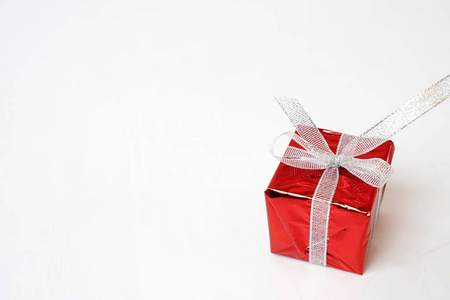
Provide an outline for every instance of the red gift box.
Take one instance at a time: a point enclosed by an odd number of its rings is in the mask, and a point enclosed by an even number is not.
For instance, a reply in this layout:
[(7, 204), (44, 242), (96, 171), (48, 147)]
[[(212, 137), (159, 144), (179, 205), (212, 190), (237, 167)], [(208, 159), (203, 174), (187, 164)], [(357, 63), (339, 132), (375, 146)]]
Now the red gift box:
[[(332, 267), (356, 273), (362, 274), (377, 215), (378, 208), (382, 200), (385, 186), (377, 188), (367, 184), (344, 168), (340, 167), (338, 184), (331, 204), (328, 227), (328, 237), (326, 257), (326, 265)], [(311, 200), (324, 170), (301, 169), (280, 163), (265, 193), (269, 227), (271, 252), (298, 259), (309, 261), (309, 248)], [(392, 141), (387, 141), (376, 148), (362, 155), (355, 157), (363, 159), (379, 158), (391, 163), (394, 150), (394, 145)], [(339, 143), (341, 133), (319, 129), (331, 149), (335, 154)], [(293, 139), (289, 145), (302, 149)]]

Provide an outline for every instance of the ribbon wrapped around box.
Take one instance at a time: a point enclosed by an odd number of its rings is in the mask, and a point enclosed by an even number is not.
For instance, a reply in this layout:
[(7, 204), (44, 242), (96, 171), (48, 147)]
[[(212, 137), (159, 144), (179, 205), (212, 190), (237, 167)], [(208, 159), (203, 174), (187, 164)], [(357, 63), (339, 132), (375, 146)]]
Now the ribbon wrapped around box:
[(291, 141), (283, 156), (275, 156), (272, 146), (271, 153), (281, 162), (278, 167), (265, 193), (270, 236), (271, 252), (360, 274), (364, 273), (364, 265), (387, 179), (394, 172), (390, 165), (395, 148), (389, 138), (450, 96), (450, 76), (447, 76), (403, 105), (358, 137), (317, 128), (297, 100), (285, 97), (275, 98), (296, 128), (295, 133), (289, 132), (281, 134), (290, 137)]

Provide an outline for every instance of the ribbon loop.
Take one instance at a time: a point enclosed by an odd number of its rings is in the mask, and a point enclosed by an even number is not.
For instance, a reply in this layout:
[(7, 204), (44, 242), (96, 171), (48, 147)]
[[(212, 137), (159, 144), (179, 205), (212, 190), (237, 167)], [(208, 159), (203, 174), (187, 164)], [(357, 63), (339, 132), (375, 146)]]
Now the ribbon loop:
[(308, 151), (294, 147), (288, 146), (283, 156), (277, 156), (274, 152), (274, 147), (279, 138), (283, 136), (288, 136), (298, 144), (304, 148), (308, 148), (309, 143), (296, 134), (292, 132), (285, 132), (276, 138), (271, 147), (270, 153), (280, 161), (288, 165), (299, 168), (308, 169), (325, 169), (328, 164), (330, 154), (321, 152), (317, 152), (312, 149)]
[(385, 161), (379, 158), (365, 159), (361, 159), (353, 158), (345, 163), (341, 166), (348, 170), (348, 171), (368, 184), (375, 187), (380, 188), (387, 182), (388, 177), (392, 175), (394, 172), (393, 168)]

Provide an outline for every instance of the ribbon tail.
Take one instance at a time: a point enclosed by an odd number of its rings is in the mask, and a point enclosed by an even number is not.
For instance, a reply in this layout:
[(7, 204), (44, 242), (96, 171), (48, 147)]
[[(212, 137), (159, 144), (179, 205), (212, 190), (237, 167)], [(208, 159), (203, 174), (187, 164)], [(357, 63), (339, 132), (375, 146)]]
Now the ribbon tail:
[(326, 266), (326, 261), (328, 237), (328, 226), (331, 202), (333, 198), (337, 185), (339, 176), (339, 172), (337, 167), (329, 167), (324, 172), (319, 182), (312, 199), (310, 223), (309, 259), (310, 262), (321, 265)]
[(305, 148), (310, 151), (333, 154), (323, 136), (318, 129), (314, 123), (300, 104), (296, 99), (287, 97), (277, 97), (275, 99), (282, 108), (292, 123), (296, 128), (298, 135), (304, 140), (308, 142)]
[(450, 74), (401, 106), (396, 110), (362, 134), (356, 139), (347, 145), (343, 151), (344, 155), (354, 157), (366, 153), (380, 145), (424, 114), (450, 97)]

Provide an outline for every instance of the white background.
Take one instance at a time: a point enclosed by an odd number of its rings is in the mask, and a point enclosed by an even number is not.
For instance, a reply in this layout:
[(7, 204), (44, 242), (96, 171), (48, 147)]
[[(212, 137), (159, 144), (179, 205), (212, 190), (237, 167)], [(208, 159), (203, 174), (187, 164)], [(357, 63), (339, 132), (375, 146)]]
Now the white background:
[(1, 0), (0, 9), (0, 299), (413, 299), (442, 299), (448, 294), (450, 277), (449, 158), (450, 103), (444, 103), (393, 138), (397, 147), (393, 163), (397, 173), (389, 181), (364, 276), (357, 275), (271, 254), (263, 193), (278, 163), (267, 151), (274, 137), (293, 128), (272, 97), (282, 95), (298, 97), (319, 127), (358, 135), (419, 92), (450, 73), (450, 1), (33, 1)]

